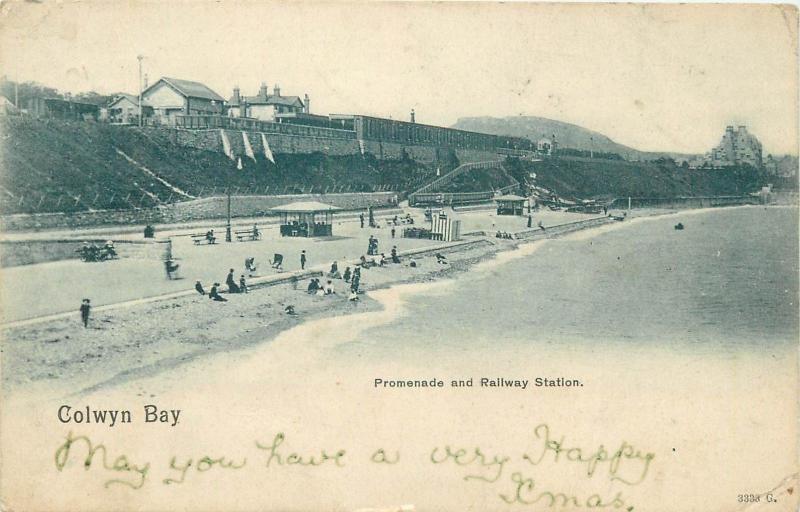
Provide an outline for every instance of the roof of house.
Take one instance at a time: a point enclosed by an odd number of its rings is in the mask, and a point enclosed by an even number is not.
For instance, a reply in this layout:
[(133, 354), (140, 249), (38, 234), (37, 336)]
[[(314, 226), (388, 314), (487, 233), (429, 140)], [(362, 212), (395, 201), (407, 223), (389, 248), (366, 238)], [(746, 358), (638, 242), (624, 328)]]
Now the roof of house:
[(315, 201), (307, 201), (305, 202), (295, 202), (271, 208), (272, 211), (279, 212), (320, 212), (332, 210), (338, 210), (342, 208)]
[[(303, 107), (303, 101), (297, 96), (286, 96), (266, 95), (259, 94), (255, 96), (242, 96), (241, 98), (245, 100), (248, 105), (279, 105)], [(232, 96), (228, 101), (228, 106), (238, 106), (239, 102)]]
[(157, 85), (162, 82), (166, 83), (180, 94), (186, 97), (205, 99), (224, 102), (224, 99), (218, 94), (202, 83), (185, 80), (166, 77), (161, 77), (159, 80), (145, 90), (145, 93)]
[[(117, 93), (108, 104), (109, 109), (111, 107), (120, 101), (124, 99), (128, 100), (135, 105), (138, 105), (139, 100), (138, 96), (126, 93)], [(146, 101), (142, 100), (142, 106), (149, 106)]]

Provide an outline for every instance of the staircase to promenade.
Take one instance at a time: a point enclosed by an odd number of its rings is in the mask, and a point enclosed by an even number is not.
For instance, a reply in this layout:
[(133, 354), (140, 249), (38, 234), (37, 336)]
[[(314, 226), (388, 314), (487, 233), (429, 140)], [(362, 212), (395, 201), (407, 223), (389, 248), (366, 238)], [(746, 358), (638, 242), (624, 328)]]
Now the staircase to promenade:
[[(424, 203), (428, 203), (434, 201), (440, 196), (446, 195), (449, 203), (456, 202), (462, 199), (466, 202), (474, 202), (477, 200), (485, 200), (493, 197), (494, 191), (470, 192), (449, 192), (441, 195), (440, 191), (449, 184), (457, 177), (476, 170), (497, 169), (505, 172), (501, 161), (495, 160), (490, 161), (476, 162), (463, 164), (411, 193), (408, 196), (409, 205)], [(519, 186), (518, 182), (509, 176), (509, 179), (515, 183), (502, 188), (503, 191), (509, 190)]]

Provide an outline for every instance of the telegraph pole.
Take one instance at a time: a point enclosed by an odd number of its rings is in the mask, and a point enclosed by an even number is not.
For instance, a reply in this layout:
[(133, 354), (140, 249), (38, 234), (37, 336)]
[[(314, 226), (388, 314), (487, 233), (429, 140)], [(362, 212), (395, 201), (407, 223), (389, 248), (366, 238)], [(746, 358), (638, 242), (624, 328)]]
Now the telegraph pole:
[(138, 62), (139, 78), (139, 84), (138, 107), (139, 127), (143, 127), (143, 119), (142, 96), (143, 89), (142, 72), (142, 65), (143, 55), (137, 55)]

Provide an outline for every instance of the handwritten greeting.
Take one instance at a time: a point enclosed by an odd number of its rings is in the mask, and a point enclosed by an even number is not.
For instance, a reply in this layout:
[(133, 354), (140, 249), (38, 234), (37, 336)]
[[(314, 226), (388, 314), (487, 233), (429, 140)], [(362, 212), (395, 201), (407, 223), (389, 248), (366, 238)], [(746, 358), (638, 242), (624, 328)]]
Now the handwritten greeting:
[[(552, 431), (546, 423), (535, 426), (527, 449), (516, 453), (492, 453), (478, 446), (445, 445), (432, 447), (424, 460), (404, 459), (400, 449), (376, 448), (366, 460), (349, 457), (347, 449), (340, 447), (303, 452), (286, 448), (287, 436), (281, 431), (268, 440), (256, 440), (248, 450), (249, 456), (205, 455), (198, 457), (168, 455), (163, 462), (140, 460), (131, 455), (115, 453), (104, 444), (96, 442), (86, 436), (69, 433), (55, 451), (55, 466), (58, 471), (81, 466), (87, 471), (93, 470), (102, 475), (104, 487), (123, 486), (138, 490), (152, 482), (168, 485), (180, 485), (190, 481), (193, 474), (220, 471), (231, 472), (264, 469), (276, 470), (290, 466), (345, 468), (349, 465), (362, 464), (399, 465), (430, 464), (437, 468), (457, 471), (464, 481), (497, 485), (496, 492), (500, 502), (510, 505), (538, 505), (548, 507), (605, 507), (633, 511), (634, 507), (624, 498), (625, 489), (643, 484), (651, 473), (655, 454), (635, 446), (623, 440), (608, 447), (602, 444), (591, 448), (583, 447)], [(538, 485), (536, 475), (555, 465), (569, 467), (577, 479), (604, 479), (617, 486), (615, 491), (603, 496), (596, 494), (581, 496)], [(157, 467), (159, 476), (153, 476)]]

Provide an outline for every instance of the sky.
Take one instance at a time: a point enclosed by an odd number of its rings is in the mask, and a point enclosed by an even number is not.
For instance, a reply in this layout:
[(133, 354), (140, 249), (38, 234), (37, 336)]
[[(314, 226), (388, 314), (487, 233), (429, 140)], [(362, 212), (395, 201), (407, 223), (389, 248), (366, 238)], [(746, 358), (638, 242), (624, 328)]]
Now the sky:
[(293, 2), (285, 3), (246, 1), (45, 1), (41, 3), (9, 1), (0, 6), (0, 73), (13, 80), (39, 82), (64, 91), (137, 92), (139, 55), (144, 55), (143, 66), (151, 84), (161, 76), (201, 81), (228, 99), (237, 84), (245, 95), (255, 95), (261, 83), (279, 84), (283, 95), (310, 95), (312, 113), (357, 113), (404, 119), (415, 109), (418, 122), (449, 126), (460, 117), (533, 115), (578, 124), (639, 150), (703, 153), (718, 143), (727, 124), (744, 125), (761, 140), (766, 154), (798, 153), (798, 104), (797, 13), (794, 7), (771, 5), (615, 5), (605, 4)]

